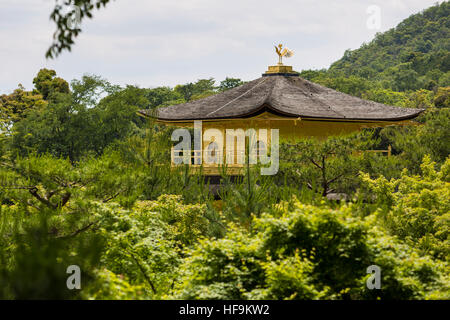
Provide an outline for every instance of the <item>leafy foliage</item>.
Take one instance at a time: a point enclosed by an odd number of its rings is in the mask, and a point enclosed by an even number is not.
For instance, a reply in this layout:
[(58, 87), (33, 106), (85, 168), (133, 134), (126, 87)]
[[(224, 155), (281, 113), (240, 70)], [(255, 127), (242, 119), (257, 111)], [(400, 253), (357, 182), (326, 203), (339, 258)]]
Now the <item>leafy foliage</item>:
[(401, 178), (388, 181), (383, 176), (373, 181), (368, 174), (363, 174), (362, 178), (371, 194), (375, 195), (381, 203), (387, 205), (387, 211), (383, 213), (385, 226), (393, 233), (414, 247), (419, 248), (423, 254), (428, 254), (441, 259), (449, 259), (448, 253), (450, 249), (450, 235), (449, 230), (450, 214), (450, 158), (443, 164), (439, 173), (435, 169), (436, 163), (431, 162), (430, 157), (425, 157), (421, 167), (423, 176), (408, 176), (407, 171), (403, 171)]
[(4, 94), (0, 96), (0, 134), (5, 133), (10, 133), (12, 125), (25, 118), (26, 113), (34, 109), (40, 110), (44, 108), (47, 103), (40, 94), (33, 92), (27, 92), (23, 86), (19, 85), (18, 89), (14, 90), (14, 92), (8, 95)]
[[(354, 218), (351, 213), (351, 207), (344, 207), (339, 210), (331, 210), (325, 207), (304, 205), (296, 201), (292, 206), (282, 202), (278, 206), (278, 214), (265, 214), (253, 220), (254, 226), (250, 233), (237, 226), (231, 225), (228, 233), (223, 239), (215, 240), (203, 239), (190, 252), (182, 267), (182, 280), (176, 289), (175, 297), (187, 299), (340, 299), (394, 298), (409, 299), (436, 295), (435, 289), (442, 290), (448, 285), (444, 267), (428, 258), (419, 258), (416, 252), (385, 234), (372, 225), (372, 220), (362, 221)], [(379, 265), (387, 277), (382, 290), (374, 294), (365, 287), (366, 267), (373, 264)], [(415, 258), (405, 260), (404, 255)]]
[(444, 108), (438, 109), (436, 108), (431, 108), (418, 120), (422, 122), (422, 125), (399, 128), (386, 128), (381, 131), (380, 135), (389, 144), (393, 146), (394, 152), (399, 154), (405, 166), (414, 172), (419, 172), (421, 162), (425, 155), (429, 155), (432, 160), (442, 164), (450, 153), (450, 108)]
[[(57, 1), (53, 10), (50, 15), (50, 19), (56, 23), (56, 30), (53, 35), (54, 40), (52, 44), (48, 49), (46, 53), (46, 58), (55, 58), (65, 50), (71, 50), (74, 40), (82, 30), (78, 24), (80, 23), (86, 18), (92, 18), (95, 10), (105, 6), (111, 0), (66, 0), (64, 1)], [(79, 11), (75, 9), (79, 7)]]

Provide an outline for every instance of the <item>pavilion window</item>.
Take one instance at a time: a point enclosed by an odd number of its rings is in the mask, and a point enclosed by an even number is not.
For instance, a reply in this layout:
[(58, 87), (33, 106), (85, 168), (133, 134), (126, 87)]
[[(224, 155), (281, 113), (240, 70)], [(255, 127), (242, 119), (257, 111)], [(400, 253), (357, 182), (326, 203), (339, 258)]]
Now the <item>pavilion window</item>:
[(208, 164), (218, 164), (220, 163), (220, 159), (221, 153), (220, 155), (219, 145), (215, 142), (210, 142), (207, 148), (206, 157), (207, 155), (206, 162)]

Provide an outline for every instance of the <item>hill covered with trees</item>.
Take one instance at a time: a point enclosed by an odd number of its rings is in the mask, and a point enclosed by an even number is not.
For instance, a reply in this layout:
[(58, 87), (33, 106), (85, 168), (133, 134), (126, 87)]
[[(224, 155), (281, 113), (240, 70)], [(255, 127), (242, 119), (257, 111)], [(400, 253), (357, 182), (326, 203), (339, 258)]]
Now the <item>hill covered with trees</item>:
[(433, 90), (436, 86), (444, 87), (450, 85), (450, 2), (443, 2), (442, 4), (431, 7), (404, 20), (396, 27), (386, 32), (377, 34), (374, 40), (367, 44), (363, 44), (358, 50), (347, 50), (342, 58), (331, 65), (329, 72), (336, 75), (355, 76), (376, 81), (380, 81), (386, 86), (396, 91), (401, 91), (423, 89)]
[(383, 103), (411, 107), (424, 107), (432, 105), (439, 107), (449, 107), (450, 65), (450, 3), (447, 1), (429, 8), (402, 21), (398, 26), (383, 33), (379, 33), (370, 43), (365, 43), (357, 50), (347, 50), (342, 58), (335, 62), (326, 70), (305, 70), (299, 74), (310, 80), (347, 93)]

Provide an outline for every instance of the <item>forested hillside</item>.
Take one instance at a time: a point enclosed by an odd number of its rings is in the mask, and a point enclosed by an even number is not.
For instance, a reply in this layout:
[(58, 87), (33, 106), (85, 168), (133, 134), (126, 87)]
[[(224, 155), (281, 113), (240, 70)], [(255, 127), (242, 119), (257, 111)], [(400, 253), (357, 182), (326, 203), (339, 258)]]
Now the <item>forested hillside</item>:
[(445, 2), (440, 5), (434, 6), (410, 17), (401, 22), (398, 26), (384, 33), (379, 33), (369, 44), (364, 44), (357, 50), (347, 50), (342, 58), (331, 65), (329, 72), (336, 75), (342, 74), (346, 76), (356, 76), (366, 79), (382, 81), (384, 85), (389, 87), (396, 91), (424, 89), (432, 90), (435, 86), (450, 86), (450, 2)]
[(401, 22), (398, 26), (384, 33), (379, 33), (370, 43), (364, 44), (357, 50), (347, 50), (342, 58), (331, 65), (328, 70), (306, 70), (301, 72), (301, 76), (334, 89), (371, 100), (388, 104), (409, 107), (426, 107), (432, 105), (439, 107), (449, 107), (450, 65), (450, 2), (443, 2), (410, 17)]

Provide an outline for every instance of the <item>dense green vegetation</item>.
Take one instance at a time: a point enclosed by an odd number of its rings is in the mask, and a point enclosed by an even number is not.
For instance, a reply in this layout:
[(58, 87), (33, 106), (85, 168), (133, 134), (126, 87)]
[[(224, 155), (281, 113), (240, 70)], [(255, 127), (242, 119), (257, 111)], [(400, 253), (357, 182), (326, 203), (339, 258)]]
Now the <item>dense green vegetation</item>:
[[(396, 106), (427, 109), (418, 120), (420, 125), (366, 130), (349, 136), (331, 137), (326, 141), (305, 140), (281, 146), (280, 172), (275, 176), (260, 176), (258, 168), (248, 168), (242, 180), (233, 182), (225, 175), (218, 202), (200, 175), (191, 175), (185, 167), (170, 169), (171, 128), (156, 124), (137, 115), (138, 109), (152, 109), (202, 98), (243, 84), (241, 80), (228, 78), (217, 84), (212, 78), (173, 87), (141, 88), (134, 86), (119, 87), (98, 76), (88, 75), (68, 83), (52, 70), (40, 69), (33, 82), (35, 89), (28, 91), (20, 85), (13, 93), (0, 95), (0, 299), (379, 299), (449, 299), (450, 156), (450, 107), (448, 31), (449, 3), (444, 2), (406, 20), (396, 28), (378, 36), (373, 42), (347, 54), (327, 70), (301, 72), (302, 77), (347, 93)], [(66, 268), (77, 264), (82, 270), (81, 290), (68, 290)], [(367, 269), (371, 264), (381, 267), (381, 291), (366, 288)], [(326, 195), (345, 193), (347, 201), (330, 201)], [(392, 156), (364, 151), (386, 149), (391, 144)]]
[(353, 51), (347, 50), (343, 57), (332, 65), (329, 72), (341, 73), (347, 76), (357, 76), (367, 79), (378, 80), (383, 82), (397, 91), (412, 90), (423, 88), (430, 90), (438, 86), (450, 86), (450, 40), (448, 36), (450, 32), (450, 2), (445, 2), (440, 5), (436, 5), (422, 12), (411, 16), (400, 23), (397, 27), (376, 36), (374, 40), (358, 49)]

